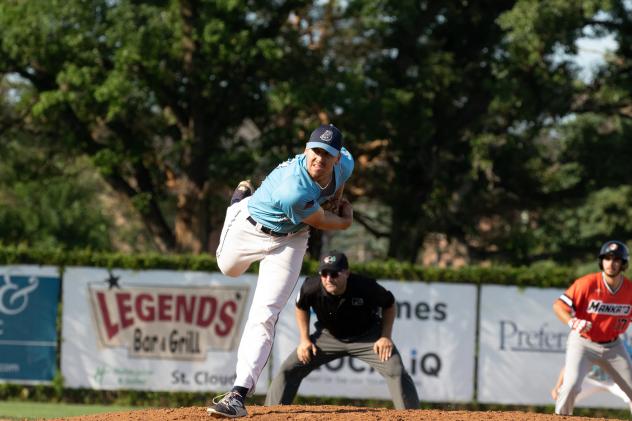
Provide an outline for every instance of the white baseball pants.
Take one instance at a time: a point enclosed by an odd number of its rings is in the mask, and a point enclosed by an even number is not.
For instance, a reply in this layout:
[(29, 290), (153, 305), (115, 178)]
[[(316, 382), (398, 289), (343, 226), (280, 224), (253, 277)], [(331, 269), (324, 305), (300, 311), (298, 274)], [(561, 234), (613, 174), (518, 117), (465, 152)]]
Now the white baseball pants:
[(576, 396), (575, 402), (578, 402), (595, 394), (601, 392), (608, 392), (620, 398), (629, 405), (630, 410), (632, 414), (632, 403), (628, 397), (616, 383), (609, 379), (605, 382), (588, 377), (582, 382), (581, 392)]
[(260, 261), (258, 280), (253, 299), (244, 330), (239, 344), (236, 371), (236, 379), (234, 385), (249, 388), (249, 395), (253, 394), (258, 378), (268, 359), (272, 347), (278, 315), (287, 302), (299, 278), (303, 259), (306, 252), (309, 233), (308, 228), (284, 237), (277, 237), (261, 232), (247, 220), (249, 214), (247, 208), (249, 197), (228, 207), (216, 255), (219, 268), (226, 276), (237, 277), (244, 273), (253, 262)]
[(581, 385), (585, 376), (589, 373), (593, 365), (599, 365), (632, 401), (632, 362), (621, 339), (608, 344), (598, 344), (582, 337), (576, 331), (571, 331), (568, 337), (565, 364), (564, 378), (556, 402), (555, 413), (562, 415), (572, 415), (576, 398), (581, 390)]

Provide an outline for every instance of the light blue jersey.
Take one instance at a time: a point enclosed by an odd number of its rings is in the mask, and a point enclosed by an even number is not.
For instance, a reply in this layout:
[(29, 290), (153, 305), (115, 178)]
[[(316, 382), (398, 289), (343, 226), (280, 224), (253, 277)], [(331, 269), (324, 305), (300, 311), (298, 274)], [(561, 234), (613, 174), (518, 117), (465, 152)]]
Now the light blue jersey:
[(310, 176), (306, 167), (306, 156), (302, 154), (296, 155), (296, 157), (280, 164), (266, 177), (261, 185), (255, 192), (249, 201), (248, 206), (249, 213), (255, 221), (277, 232), (286, 233), (298, 231), (306, 225), (302, 221), (317, 211), (321, 204), (331, 197), (351, 176), (354, 166), (354, 160), (350, 153), (343, 147), (341, 151), (341, 159), (333, 168), (335, 184), (323, 190)]

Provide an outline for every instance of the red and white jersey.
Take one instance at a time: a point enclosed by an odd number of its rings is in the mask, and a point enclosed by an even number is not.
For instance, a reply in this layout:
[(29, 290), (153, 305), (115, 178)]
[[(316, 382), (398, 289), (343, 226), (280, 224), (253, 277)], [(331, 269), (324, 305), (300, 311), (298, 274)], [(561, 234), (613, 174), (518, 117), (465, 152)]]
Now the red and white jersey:
[(592, 329), (581, 335), (595, 342), (604, 342), (616, 339), (621, 334), (626, 331), (632, 319), (632, 283), (629, 279), (625, 278), (617, 291), (613, 291), (606, 282), (603, 273), (599, 272), (584, 276), (578, 279), (558, 298), (570, 307), (576, 318), (592, 321)]

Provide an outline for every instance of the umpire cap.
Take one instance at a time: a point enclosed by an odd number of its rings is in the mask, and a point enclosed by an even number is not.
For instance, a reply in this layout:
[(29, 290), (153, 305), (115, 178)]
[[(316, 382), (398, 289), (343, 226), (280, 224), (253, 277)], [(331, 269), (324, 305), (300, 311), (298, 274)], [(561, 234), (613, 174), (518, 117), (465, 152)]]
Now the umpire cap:
[(611, 240), (604, 243), (600, 249), (599, 258), (599, 266), (603, 271), (602, 259), (607, 255), (612, 255), (622, 260), (623, 264), (623, 269), (626, 269), (628, 264), (629, 258), (629, 251), (626, 245), (619, 241)]
[(339, 272), (345, 270), (349, 267), (347, 258), (344, 253), (337, 251), (331, 251), (323, 256), (320, 261), (318, 270), (320, 274), (323, 270), (327, 270)]

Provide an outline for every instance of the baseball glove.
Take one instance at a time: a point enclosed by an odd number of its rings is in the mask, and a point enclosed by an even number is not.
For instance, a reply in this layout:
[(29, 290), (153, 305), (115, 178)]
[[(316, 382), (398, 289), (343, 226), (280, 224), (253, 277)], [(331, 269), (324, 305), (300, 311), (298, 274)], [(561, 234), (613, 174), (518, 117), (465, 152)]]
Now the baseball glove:
[(331, 198), (321, 204), (321, 208), (325, 211), (328, 211), (337, 214), (339, 210), (339, 201), (335, 199)]

